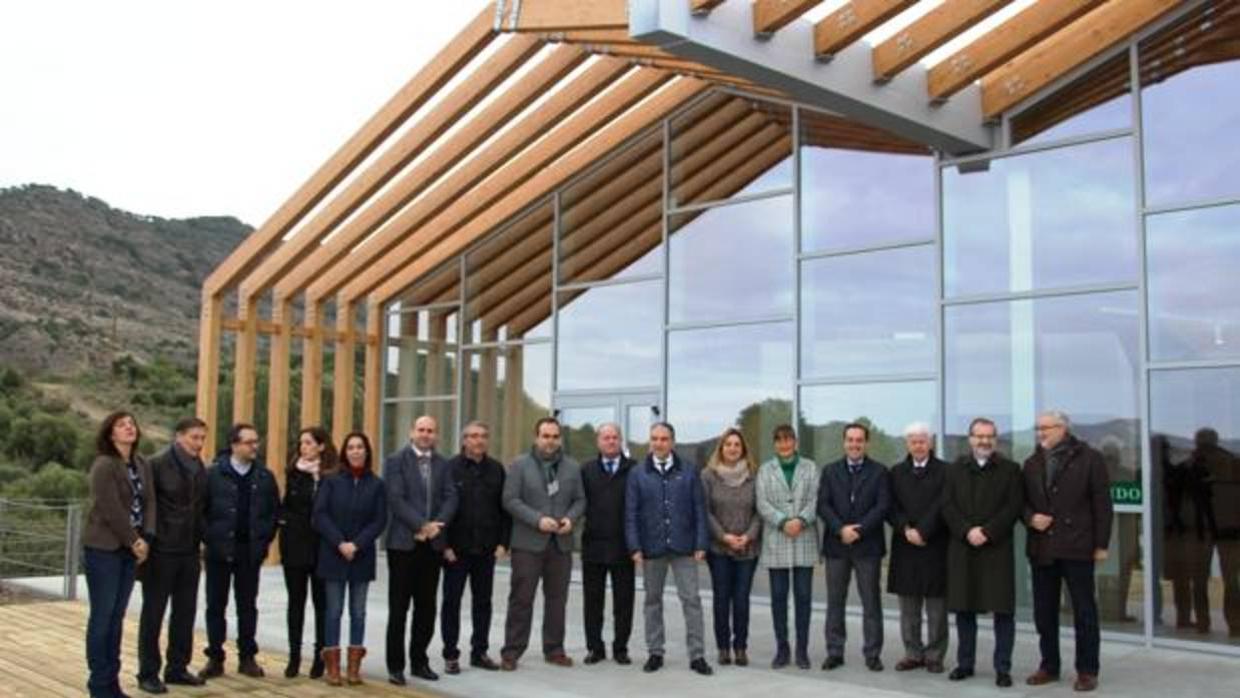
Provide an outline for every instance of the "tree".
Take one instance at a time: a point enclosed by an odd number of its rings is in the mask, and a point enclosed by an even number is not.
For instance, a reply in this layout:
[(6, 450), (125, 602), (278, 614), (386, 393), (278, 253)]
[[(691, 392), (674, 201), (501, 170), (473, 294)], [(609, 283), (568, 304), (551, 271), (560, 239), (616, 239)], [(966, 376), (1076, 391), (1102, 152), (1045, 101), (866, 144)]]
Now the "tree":
[(3, 488), (4, 495), (12, 499), (67, 500), (80, 500), (85, 498), (89, 492), (86, 473), (65, 468), (58, 463), (49, 463), (37, 472), (10, 483)]

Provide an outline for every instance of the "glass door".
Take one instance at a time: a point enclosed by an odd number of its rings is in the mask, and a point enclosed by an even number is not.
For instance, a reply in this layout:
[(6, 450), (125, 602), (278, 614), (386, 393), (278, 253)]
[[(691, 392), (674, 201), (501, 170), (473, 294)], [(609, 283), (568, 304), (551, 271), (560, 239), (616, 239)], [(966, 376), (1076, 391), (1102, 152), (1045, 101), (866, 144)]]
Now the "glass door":
[(634, 393), (614, 393), (587, 395), (559, 396), (556, 400), (556, 411), (563, 428), (563, 440), (565, 453), (582, 463), (597, 456), (597, 429), (607, 423), (618, 424), (621, 429), (626, 453), (639, 460), (645, 457), (650, 425), (661, 418), (658, 393), (650, 392)]

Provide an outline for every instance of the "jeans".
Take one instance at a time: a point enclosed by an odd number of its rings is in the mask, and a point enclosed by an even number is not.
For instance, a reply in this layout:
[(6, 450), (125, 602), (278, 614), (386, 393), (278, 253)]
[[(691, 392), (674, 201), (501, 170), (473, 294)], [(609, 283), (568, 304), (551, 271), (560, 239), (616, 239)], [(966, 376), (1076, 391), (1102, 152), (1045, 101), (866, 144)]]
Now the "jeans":
[(798, 657), (808, 656), (808, 647), (811, 610), (813, 567), (794, 567), (792, 568), (773, 568), (768, 570), (770, 582), (772, 617), (777, 645), (777, 651), (788, 652), (789, 644), (787, 621), (787, 614), (789, 587), (791, 582), (794, 600), (796, 631), (796, 648)]
[(459, 648), (461, 603), (467, 580), (470, 589), (471, 601), (471, 658), (479, 658), (486, 655), (489, 645), (489, 635), (492, 613), (492, 599), (495, 562), (494, 553), (482, 554), (458, 553), (456, 562), (446, 563), (443, 568), (442, 600), (440, 612), (443, 657), (448, 660), (458, 660), (460, 655)]
[(1041, 668), (1050, 674), (1059, 675), (1061, 668), (1059, 641), (1059, 615), (1062, 583), (1066, 583), (1071, 601), (1075, 628), (1075, 668), (1078, 673), (1097, 675), (1099, 671), (1099, 655), (1100, 635), (1098, 610), (1094, 590), (1094, 561), (1056, 560), (1048, 565), (1032, 564), (1032, 580), (1035, 623), (1039, 636), (1041, 655)]
[(710, 552), (707, 557), (712, 582), (714, 631), (718, 650), (746, 650), (749, 624), (750, 594), (758, 559), (739, 559)]
[[(1011, 660), (1015, 637), (1014, 614), (995, 612), (994, 619), (995, 644), (993, 658), (994, 670), (999, 673), (1011, 673)], [(958, 667), (972, 671), (975, 666), (977, 627), (977, 613), (958, 611), (956, 615), (958, 642), (957, 661)]]
[(86, 655), (89, 672), (87, 686), (90, 696), (112, 696), (119, 693), (120, 650), (124, 617), (135, 580), (135, 559), (128, 550), (107, 551), (86, 547), (83, 560), (89, 599), (89, 613), (86, 632)]
[(326, 615), (324, 633), (324, 647), (337, 649), (340, 645), (341, 626), (346, 590), (349, 598), (349, 647), (365, 647), (365, 624), (369, 581), (355, 580), (346, 581), (340, 580), (325, 580)]

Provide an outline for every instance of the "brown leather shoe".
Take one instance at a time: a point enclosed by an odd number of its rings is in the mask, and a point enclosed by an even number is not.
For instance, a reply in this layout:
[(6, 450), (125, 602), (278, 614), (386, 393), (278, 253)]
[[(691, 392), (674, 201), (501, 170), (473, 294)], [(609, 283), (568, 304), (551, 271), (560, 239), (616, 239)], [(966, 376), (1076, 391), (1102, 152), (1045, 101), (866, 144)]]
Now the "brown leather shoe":
[(259, 666), (253, 657), (244, 658), (239, 661), (238, 672), (243, 675), (252, 678), (263, 678), (265, 674), (264, 670)]
[(354, 686), (364, 684), (360, 674), (361, 663), (366, 653), (366, 648), (359, 646), (350, 646), (347, 650), (347, 674), (346, 681), (349, 685)]
[(907, 657), (900, 660), (894, 667), (895, 671), (899, 672), (903, 672), (921, 668), (926, 665), (923, 660), (915, 658)]
[(1028, 676), (1025, 683), (1030, 686), (1039, 686), (1059, 681), (1059, 675), (1051, 673), (1040, 667), (1036, 672)]
[(340, 668), (341, 650), (339, 647), (329, 647), (322, 650), (321, 655), (323, 659), (325, 667), (325, 675), (324, 679), (328, 686), (342, 686), (342, 681)]
[(925, 664), (927, 672), (935, 674), (942, 674), (945, 670), (944, 666), (941, 661), (929, 660)]
[(1074, 691), (1083, 692), (1088, 692), (1096, 690), (1098, 685), (1098, 680), (1096, 675), (1082, 673), (1077, 676), (1073, 686)]
[(511, 672), (516, 670), (518, 666), (517, 659), (506, 657), (501, 657), (500, 671)]
[(562, 667), (573, 667), (573, 660), (566, 654), (562, 652), (546, 655), (545, 656), (545, 660), (547, 663)]
[(735, 657), (734, 661), (736, 666), (742, 666), (740, 667), (748, 666), (749, 660), (746, 649), (735, 649)]

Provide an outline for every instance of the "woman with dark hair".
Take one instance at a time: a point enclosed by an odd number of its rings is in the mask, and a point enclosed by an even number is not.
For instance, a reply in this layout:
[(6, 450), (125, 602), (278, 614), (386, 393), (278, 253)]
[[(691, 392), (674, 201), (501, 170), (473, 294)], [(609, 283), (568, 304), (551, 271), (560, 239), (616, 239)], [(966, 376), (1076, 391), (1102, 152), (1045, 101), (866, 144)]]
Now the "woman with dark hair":
[(348, 594), (350, 623), (347, 659), (347, 682), (351, 685), (361, 685), (360, 667), (365, 653), (365, 618), (368, 586), (376, 577), (376, 541), (387, 524), (387, 500), (385, 484), (373, 471), (373, 454), (369, 439), (362, 432), (352, 432), (343, 440), (343, 466), (339, 474), (325, 479), (314, 507), (314, 526), (321, 536), (316, 573), (325, 581), (327, 606), (323, 658), (326, 664), (327, 684), (340, 686), (341, 626), (346, 590)]
[(96, 439), (96, 455), (89, 472), (89, 512), (83, 535), (84, 565), (89, 597), (89, 614), (86, 633), (86, 656), (89, 669), (88, 690), (92, 698), (116, 698), (124, 695), (119, 686), (120, 655), (123, 621), (134, 582), (136, 566), (145, 562), (155, 530), (156, 503), (150, 467), (139, 454), (140, 430), (132, 413), (118, 410), (103, 420)]
[(296, 453), (286, 468), (286, 479), (279, 544), (289, 602), (287, 613), (289, 659), (284, 674), (291, 679), (300, 673), (303, 631), (308, 587), (315, 614), (314, 650), (310, 678), (320, 678), (324, 672), (321, 652), (323, 647), (325, 602), (323, 582), (315, 573), (319, 541), (312, 523), (314, 501), (322, 482), (336, 472), (338, 457), (329, 433), (320, 426), (304, 427), (299, 433)]

